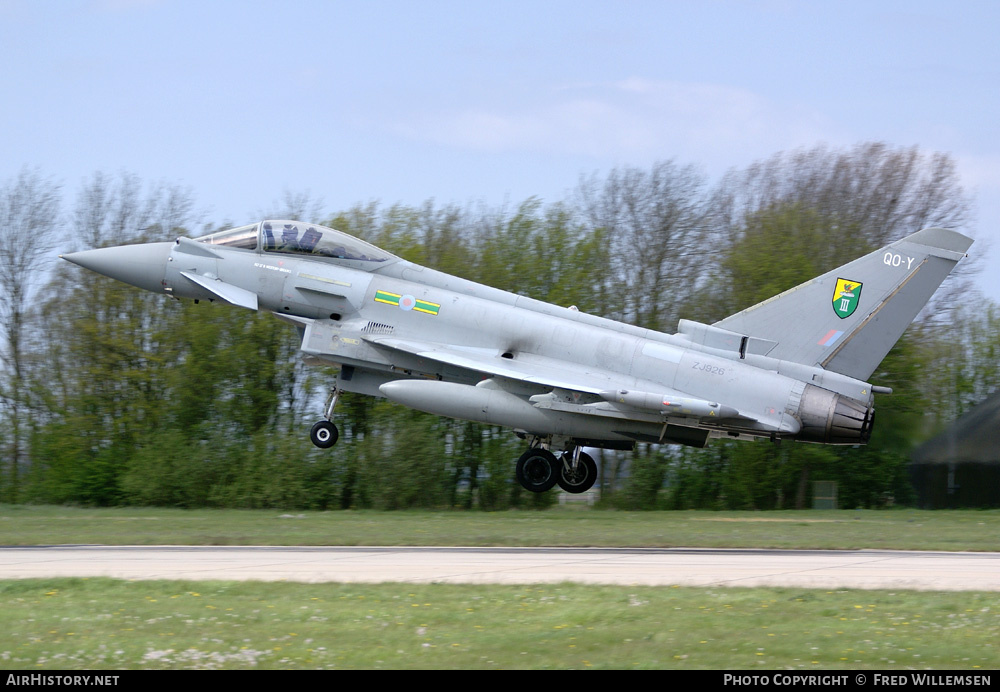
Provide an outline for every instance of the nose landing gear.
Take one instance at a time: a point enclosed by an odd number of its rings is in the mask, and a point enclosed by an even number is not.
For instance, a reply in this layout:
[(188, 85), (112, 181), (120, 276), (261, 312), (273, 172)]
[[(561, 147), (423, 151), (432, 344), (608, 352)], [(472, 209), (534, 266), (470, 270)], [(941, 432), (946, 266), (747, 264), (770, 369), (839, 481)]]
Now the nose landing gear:
[(315, 446), (322, 449), (326, 449), (335, 445), (339, 437), (339, 432), (335, 424), (327, 420), (322, 420), (313, 425), (310, 432), (310, 439)]
[(327, 400), (324, 413), (325, 419), (314, 424), (310, 432), (310, 439), (315, 446), (322, 449), (326, 449), (335, 445), (339, 437), (339, 432), (336, 426), (331, 420), (337, 403), (340, 396), (340, 390), (334, 385), (331, 390)]

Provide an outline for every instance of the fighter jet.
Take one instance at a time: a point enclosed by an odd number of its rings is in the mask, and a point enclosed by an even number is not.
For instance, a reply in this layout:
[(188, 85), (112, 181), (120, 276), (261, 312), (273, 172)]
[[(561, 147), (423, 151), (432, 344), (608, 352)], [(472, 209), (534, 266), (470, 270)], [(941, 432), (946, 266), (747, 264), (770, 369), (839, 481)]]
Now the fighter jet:
[(268, 220), (197, 238), (82, 251), (62, 256), (68, 261), (134, 286), (176, 298), (220, 301), (252, 310), (266, 310), (297, 327), (307, 363), (340, 366), (321, 420), (310, 430), (313, 444), (326, 449), (337, 443), (338, 431), (331, 419), (342, 391), (378, 396), (433, 414), (512, 428), (528, 445), (515, 466), (517, 480), (529, 491), (545, 492), (557, 484), (571, 494), (587, 491), (597, 479), (597, 465), (584, 448), (631, 449), (637, 442), (705, 446), (712, 438), (789, 440), (838, 445), (866, 444), (873, 430), (874, 394), (892, 392), (866, 380), (973, 242), (957, 232), (930, 227), (711, 325), (681, 319), (675, 334), (657, 332), (499, 290), (406, 261), (350, 235), (323, 226), (291, 220)]

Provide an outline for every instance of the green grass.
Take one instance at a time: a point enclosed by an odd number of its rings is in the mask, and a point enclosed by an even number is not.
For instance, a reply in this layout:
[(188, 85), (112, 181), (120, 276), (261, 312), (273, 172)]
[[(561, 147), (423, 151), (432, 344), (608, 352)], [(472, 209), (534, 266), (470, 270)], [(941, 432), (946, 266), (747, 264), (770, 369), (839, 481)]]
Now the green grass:
[[(792, 670), (863, 669), (1000, 669), (1000, 593), (601, 586), (566, 584), (536, 586), (128, 581), (105, 579), (48, 579), (0, 581), (0, 669), (222, 668), (501, 668), (656, 668)], [(659, 512), (628, 513), (571, 507), (538, 512), (311, 512), (70, 508), (0, 505), (0, 544), (387, 545), (859, 548), (1000, 551), (1000, 511)]]
[(370, 511), (284, 512), (277, 510), (180, 510), (145, 508), (96, 509), (1, 505), (0, 510), (0, 545), (78, 544), (139, 545), (350, 545), (725, 547), (816, 549), (856, 549), (860, 548), (963, 551), (1000, 551), (1000, 510), (981, 511), (858, 510), (747, 512), (614, 512), (577, 507), (492, 513), (453, 511), (438, 512), (420, 511), (382, 512)]
[(929, 593), (898, 591), (597, 587), (568, 584), (529, 586), (294, 584), (238, 582), (125, 582), (106, 579), (63, 579), (0, 582), (0, 667), (22, 669), (203, 668), (423, 668), (768, 669), (1000, 669), (1000, 593)]

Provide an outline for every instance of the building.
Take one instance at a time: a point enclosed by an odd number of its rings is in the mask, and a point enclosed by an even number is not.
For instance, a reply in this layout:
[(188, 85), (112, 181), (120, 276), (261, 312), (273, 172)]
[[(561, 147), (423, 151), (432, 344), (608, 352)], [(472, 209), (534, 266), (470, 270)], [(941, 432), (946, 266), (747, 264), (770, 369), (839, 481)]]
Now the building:
[(949, 425), (941, 434), (929, 440), (914, 451), (910, 468), (911, 481), (917, 496), (917, 506), (926, 509), (959, 508), (1000, 508), (1000, 390)]

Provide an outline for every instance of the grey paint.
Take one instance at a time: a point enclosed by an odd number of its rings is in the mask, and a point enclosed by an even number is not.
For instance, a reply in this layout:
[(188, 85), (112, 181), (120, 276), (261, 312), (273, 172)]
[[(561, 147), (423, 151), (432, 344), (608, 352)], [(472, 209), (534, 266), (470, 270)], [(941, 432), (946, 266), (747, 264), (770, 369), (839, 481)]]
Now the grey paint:
[[(826, 369), (859, 379), (867, 379), (943, 280), (972, 244), (972, 240), (953, 231), (933, 228), (920, 231), (781, 294), (722, 320), (713, 326), (778, 343), (767, 355), (777, 359), (807, 364), (825, 364)], [(832, 310), (833, 294), (839, 278), (863, 284), (857, 307), (848, 318), (839, 318)], [(844, 333), (835, 343), (827, 347), (820, 343), (831, 330)], [(850, 347), (844, 347), (846, 341), (858, 342)]]
[[(70, 261), (138, 286), (177, 297), (208, 298), (272, 312), (299, 328), (307, 362), (343, 365), (337, 388), (388, 398), (431, 413), (508, 426), (556, 449), (585, 444), (619, 447), (630, 440), (703, 445), (709, 437), (770, 437), (853, 445), (867, 441), (874, 402), (871, 383), (864, 381), (972, 242), (943, 228), (921, 231), (711, 326), (682, 319), (678, 335), (664, 334), (530, 299), (412, 264), (336, 231), (298, 222), (272, 221), (271, 229), (308, 228), (307, 233), (278, 251), (277, 231), (254, 238), (252, 225), (200, 239), (88, 251), (65, 256)], [(839, 278), (857, 288), (842, 290), (857, 302), (848, 316), (833, 309)]]

